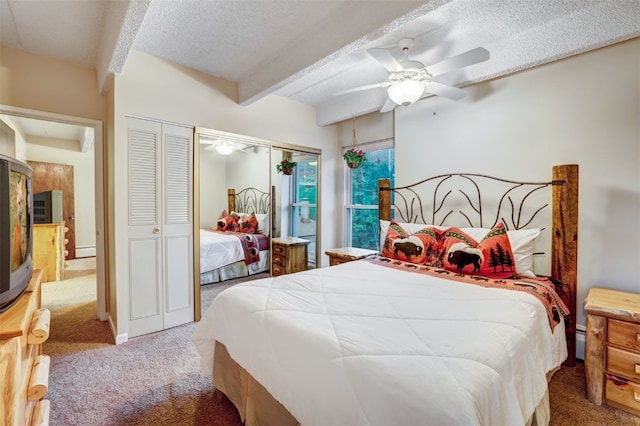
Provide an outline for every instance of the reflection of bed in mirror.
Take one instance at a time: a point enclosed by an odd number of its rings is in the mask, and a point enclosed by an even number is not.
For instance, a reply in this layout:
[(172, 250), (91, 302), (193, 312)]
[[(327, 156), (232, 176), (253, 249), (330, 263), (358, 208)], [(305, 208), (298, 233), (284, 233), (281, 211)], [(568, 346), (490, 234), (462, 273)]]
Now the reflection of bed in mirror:
[(222, 231), (214, 228), (200, 230), (200, 284), (203, 285), (257, 274), (269, 270), (269, 239), (271, 207), (269, 192), (265, 192), (253, 187), (249, 187), (236, 192), (233, 188), (228, 189), (228, 213), (246, 220), (252, 214), (256, 217), (257, 225), (255, 232), (236, 232)]

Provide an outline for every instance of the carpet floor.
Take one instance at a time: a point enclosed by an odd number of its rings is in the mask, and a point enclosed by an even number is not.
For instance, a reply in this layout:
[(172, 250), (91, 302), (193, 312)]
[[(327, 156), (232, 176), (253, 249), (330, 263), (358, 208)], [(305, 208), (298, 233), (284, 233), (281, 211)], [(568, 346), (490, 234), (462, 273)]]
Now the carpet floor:
[[(52, 314), (50, 338), (44, 345), (43, 352), (51, 356), (49, 387), (46, 397), (51, 401), (50, 424), (54, 426), (77, 425), (107, 426), (116, 425), (201, 425), (238, 426), (242, 424), (234, 407), (222, 393), (214, 389), (211, 376), (202, 376), (199, 371), (199, 358), (190, 339), (196, 323), (187, 324), (164, 331), (130, 339), (125, 344), (115, 345), (107, 323), (97, 320), (95, 298), (95, 274), (62, 281), (43, 284), (43, 306), (49, 308)], [(625, 425), (640, 426), (640, 418), (610, 407), (596, 407), (584, 398), (584, 366), (579, 364), (573, 368), (563, 368), (554, 375), (550, 384), (551, 426), (596, 425)], [(243, 280), (232, 280), (228, 282), (203, 286), (201, 291), (203, 312), (219, 292)]]

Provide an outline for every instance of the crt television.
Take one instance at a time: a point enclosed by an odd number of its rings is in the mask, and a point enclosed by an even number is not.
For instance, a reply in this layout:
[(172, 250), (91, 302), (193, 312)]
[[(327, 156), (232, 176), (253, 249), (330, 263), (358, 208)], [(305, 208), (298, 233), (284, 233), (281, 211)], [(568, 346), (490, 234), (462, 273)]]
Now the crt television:
[(32, 235), (33, 227), (33, 218), (32, 214), (33, 198), (31, 182), (32, 170), (27, 164), (12, 158), (0, 155), (0, 312), (7, 309), (20, 298), (26, 289), (32, 276), (33, 268), (33, 239)]

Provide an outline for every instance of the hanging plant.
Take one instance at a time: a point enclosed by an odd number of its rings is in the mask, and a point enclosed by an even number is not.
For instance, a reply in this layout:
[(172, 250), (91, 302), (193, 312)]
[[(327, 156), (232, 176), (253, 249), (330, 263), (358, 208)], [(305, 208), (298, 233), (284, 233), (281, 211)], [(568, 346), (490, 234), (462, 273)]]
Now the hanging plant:
[(364, 151), (359, 149), (355, 147), (352, 147), (344, 153), (343, 157), (346, 161), (348, 167), (352, 168), (356, 168), (360, 167), (363, 163), (367, 161), (367, 159)]
[(298, 163), (294, 161), (290, 161), (286, 159), (284, 159), (278, 163), (276, 167), (278, 173), (281, 173), (285, 175), (291, 175), (293, 171), (293, 169), (297, 164)]
[(359, 168), (367, 159), (364, 151), (358, 148), (358, 144), (356, 135), (355, 122), (355, 117), (353, 118), (352, 141), (352, 145), (343, 155), (343, 156), (349, 168)]

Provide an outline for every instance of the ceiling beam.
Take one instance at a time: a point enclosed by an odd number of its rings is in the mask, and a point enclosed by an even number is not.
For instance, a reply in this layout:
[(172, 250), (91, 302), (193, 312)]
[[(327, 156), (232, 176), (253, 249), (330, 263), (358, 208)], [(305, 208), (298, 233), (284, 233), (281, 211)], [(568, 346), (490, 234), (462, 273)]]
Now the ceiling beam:
[(104, 95), (110, 89), (114, 74), (121, 72), (148, 10), (152, 0), (110, 1), (104, 25), (104, 31), (101, 38), (98, 57), (96, 61), (96, 70), (100, 94)]

